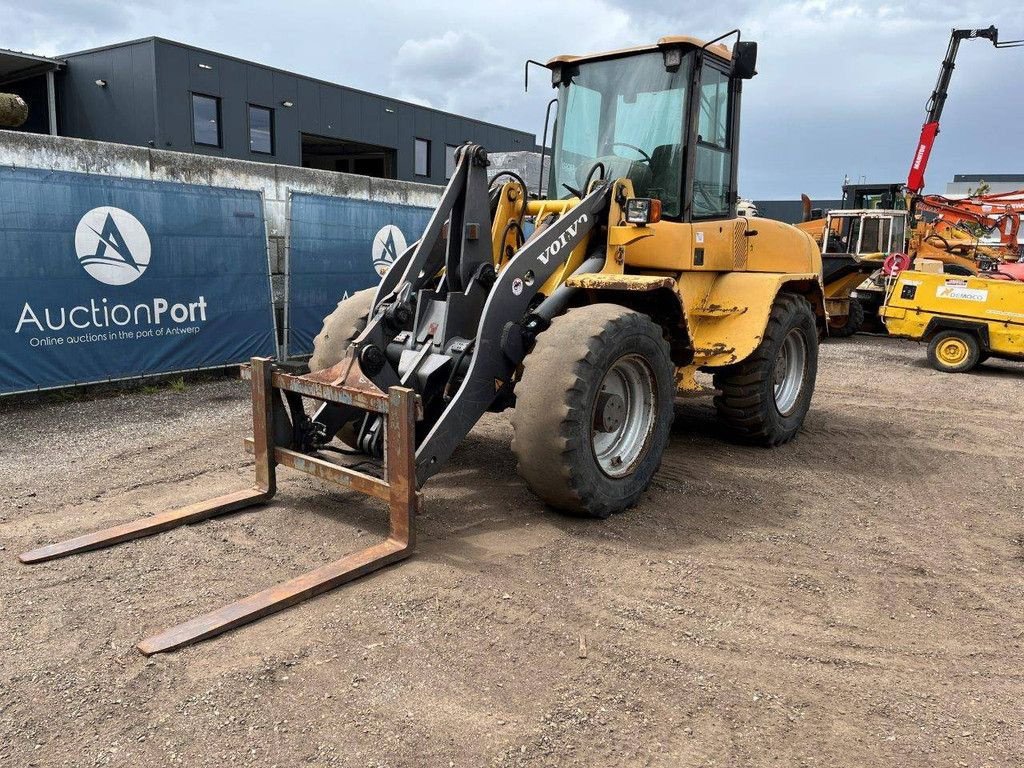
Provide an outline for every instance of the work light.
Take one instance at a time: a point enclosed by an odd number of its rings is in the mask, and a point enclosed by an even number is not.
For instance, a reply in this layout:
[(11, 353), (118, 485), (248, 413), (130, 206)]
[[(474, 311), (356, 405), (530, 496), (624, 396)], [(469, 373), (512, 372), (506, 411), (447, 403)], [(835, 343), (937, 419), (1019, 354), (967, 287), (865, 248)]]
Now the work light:
[(661, 217), (662, 205), (660, 199), (652, 198), (631, 198), (626, 202), (625, 218), (628, 223), (638, 225), (645, 225), (659, 221)]

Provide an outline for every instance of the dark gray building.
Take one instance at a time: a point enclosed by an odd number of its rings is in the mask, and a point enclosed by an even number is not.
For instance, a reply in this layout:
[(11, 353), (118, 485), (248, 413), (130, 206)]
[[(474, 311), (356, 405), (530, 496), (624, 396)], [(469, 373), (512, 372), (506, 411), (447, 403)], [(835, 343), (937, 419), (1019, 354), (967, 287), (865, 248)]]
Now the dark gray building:
[(60, 56), (52, 59), (0, 50), (0, 89), (21, 94), (30, 105), (31, 117), (24, 129), (75, 137), (249, 160), (333, 170), (411, 181), (443, 184), (451, 173), (453, 148), (469, 139), (495, 151), (534, 150), (535, 135), (362, 91), (155, 37)]
[[(803, 219), (803, 205), (801, 200), (755, 200), (754, 203), (757, 207), (759, 216), (792, 224), (800, 223)], [(843, 199), (826, 199), (824, 200), (813, 200), (812, 205), (814, 209), (821, 209), (824, 213), (829, 210), (843, 208)]]

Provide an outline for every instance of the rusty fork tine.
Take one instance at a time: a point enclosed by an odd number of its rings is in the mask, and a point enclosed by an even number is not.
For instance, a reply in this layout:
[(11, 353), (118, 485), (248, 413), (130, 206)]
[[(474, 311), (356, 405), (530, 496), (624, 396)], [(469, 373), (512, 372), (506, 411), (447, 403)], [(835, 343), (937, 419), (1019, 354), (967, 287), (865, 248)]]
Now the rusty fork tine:
[[(109, 546), (268, 501), (276, 493), (276, 467), (279, 463), (389, 503), (389, 537), (382, 542), (145, 639), (137, 647), (145, 655), (171, 650), (211, 637), (256, 620), (408, 557), (413, 551), (415, 518), (420, 498), (416, 489), (415, 424), (423, 406), (413, 389), (392, 387), (387, 394), (275, 372), (270, 359), (253, 358), (247, 375), (252, 381), (253, 437), (244, 442), (255, 455), (256, 487), (43, 547), (19, 555), (22, 563), (33, 563)], [(274, 446), (275, 389), (296, 392), (315, 399), (349, 404), (386, 415), (385, 480), (289, 448)]]
[(289, 607), (309, 598), (408, 557), (411, 553), (408, 543), (389, 538), (383, 543), (349, 555), (329, 564), (171, 628), (140, 642), (137, 647), (145, 655), (168, 651), (215, 636)]
[(386, 432), (387, 484), (389, 507), (389, 536), (385, 541), (240, 600), (145, 639), (136, 646), (145, 655), (168, 651), (215, 636), (283, 609), (406, 558), (412, 554), (414, 542), (414, 524), (420, 498), (415, 487), (415, 441), (414, 432), (416, 400), (411, 390), (396, 388), (389, 391)]
[(251, 395), (253, 410), (253, 424), (256, 461), (256, 487), (227, 494), (185, 507), (80, 536), (69, 540), (41, 547), (18, 555), (22, 563), (31, 564), (82, 552), (99, 549), (147, 536), (268, 501), (276, 494), (276, 478), (273, 457), (274, 447), (272, 441), (272, 365), (269, 359), (254, 358)]
[(193, 523), (250, 506), (266, 502), (270, 497), (269, 493), (256, 489), (239, 491), (185, 507), (80, 536), (72, 539), (38, 548), (19, 555), (19, 561), (28, 564), (42, 562), (82, 552), (104, 548), (134, 539), (145, 537), (183, 525)]

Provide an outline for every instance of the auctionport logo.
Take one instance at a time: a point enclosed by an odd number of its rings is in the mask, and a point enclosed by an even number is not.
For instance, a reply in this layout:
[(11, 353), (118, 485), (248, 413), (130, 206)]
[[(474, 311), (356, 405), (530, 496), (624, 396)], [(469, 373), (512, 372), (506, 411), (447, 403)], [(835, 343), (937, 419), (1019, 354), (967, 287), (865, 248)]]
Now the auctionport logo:
[(401, 230), (396, 225), (388, 224), (381, 228), (374, 237), (372, 245), (372, 260), (374, 268), (380, 277), (386, 275), (392, 265), (407, 248), (406, 240)]
[(126, 285), (135, 281), (144, 273), (150, 262), (151, 246), (149, 237), (142, 223), (133, 215), (122, 209), (103, 205), (85, 213), (78, 224), (75, 235), (75, 247), (79, 262), (88, 274), (98, 281), (107, 285)]
[[(172, 299), (156, 296), (126, 304), (107, 297), (89, 298), (77, 305), (37, 306), (25, 301), (14, 332), (31, 335), (30, 345), (34, 347), (197, 334), (207, 321), (208, 305), (204, 295), (198, 295), (194, 301)], [(128, 285), (141, 277), (150, 263), (151, 245), (148, 234), (139, 220), (123, 209), (103, 205), (88, 211), (79, 221), (75, 234), (76, 256), (83, 269), (95, 280), (110, 286)]]

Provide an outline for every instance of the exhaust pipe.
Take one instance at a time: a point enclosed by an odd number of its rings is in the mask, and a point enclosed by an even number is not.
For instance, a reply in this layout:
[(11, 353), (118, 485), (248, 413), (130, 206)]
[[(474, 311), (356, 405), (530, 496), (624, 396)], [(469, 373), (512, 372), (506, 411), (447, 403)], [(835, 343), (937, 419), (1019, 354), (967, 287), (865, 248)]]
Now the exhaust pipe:
[(802, 222), (807, 222), (811, 220), (812, 216), (812, 203), (810, 198), (805, 194), (801, 194), (802, 212)]

